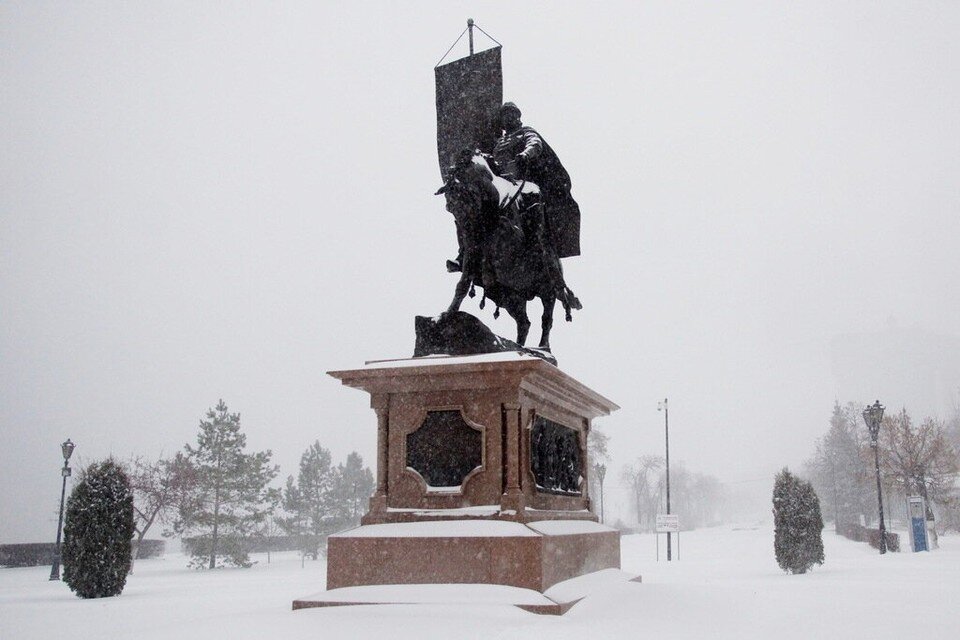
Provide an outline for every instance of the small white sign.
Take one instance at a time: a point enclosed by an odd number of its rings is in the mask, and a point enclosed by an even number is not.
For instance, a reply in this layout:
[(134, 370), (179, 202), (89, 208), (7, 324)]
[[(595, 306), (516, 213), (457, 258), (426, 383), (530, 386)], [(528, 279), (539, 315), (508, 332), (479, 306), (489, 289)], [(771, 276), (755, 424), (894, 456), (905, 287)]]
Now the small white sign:
[(679, 516), (675, 514), (658, 514), (656, 517), (656, 531), (659, 533), (667, 533), (678, 532), (680, 531)]

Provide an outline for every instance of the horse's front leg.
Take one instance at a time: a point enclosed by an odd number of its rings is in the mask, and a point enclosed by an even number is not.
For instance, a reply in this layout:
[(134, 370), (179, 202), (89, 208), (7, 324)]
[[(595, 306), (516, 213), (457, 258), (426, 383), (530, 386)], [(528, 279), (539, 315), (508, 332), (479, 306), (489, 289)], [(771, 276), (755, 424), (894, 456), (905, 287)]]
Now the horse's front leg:
[(453, 299), (446, 312), (453, 312), (458, 311), (468, 291), (472, 281), (470, 277), (465, 273), (463, 273), (456, 286)]
[(543, 308), (542, 323), (541, 321), (542, 331), (539, 347), (550, 352), (549, 338), (553, 323), (553, 315), (556, 301), (556, 297), (551, 295), (541, 297)]
[(531, 323), (526, 312), (526, 300), (519, 295), (511, 294), (506, 297), (503, 306), (516, 322), (517, 326), (517, 345), (524, 346), (528, 334)]

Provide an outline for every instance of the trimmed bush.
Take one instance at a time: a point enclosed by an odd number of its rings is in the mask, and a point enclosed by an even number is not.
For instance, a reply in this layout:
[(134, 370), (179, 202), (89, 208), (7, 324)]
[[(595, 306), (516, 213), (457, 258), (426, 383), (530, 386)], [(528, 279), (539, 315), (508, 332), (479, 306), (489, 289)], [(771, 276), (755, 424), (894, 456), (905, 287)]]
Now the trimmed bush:
[(867, 529), (862, 525), (854, 523), (845, 523), (838, 528), (838, 533), (849, 540), (861, 542), (867, 540)]
[[(887, 531), (885, 533), (886, 544), (888, 552), (900, 552), (899, 534)], [(872, 547), (879, 550), (880, 546), (880, 537), (881, 539), (879, 528), (875, 529), (866, 529), (866, 540)]]
[[(875, 528), (871, 529), (858, 524), (847, 523), (839, 528), (838, 533), (848, 539), (861, 542), (866, 541), (873, 547), (879, 550), (879, 542), (880, 538), (879, 529)], [(900, 552), (899, 534), (888, 531), (886, 532), (887, 550), (893, 552)]]
[[(145, 539), (138, 543), (135, 539), (132, 543), (132, 554), (140, 560), (160, 557), (164, 555), (165, 549), (165, 540)], [(139, 555), (137, 552), (139, 546)]]
[[(303, 545), (299, 536), (282, 535), (284, 536), (253, 536), (237, 540), (231, 540), (228, 546), (241, 546), (246, 553), (266, 552), (299, 551)], [(182, 538), (182, 547), (186, 553), (193, 556), (202, 555), (209, 552), (211, 542), (209, 537), (198, 537)]]
[(119, 595), (122, 591), (131, 565), (132, 539), (134, 533), (133, 498), (129, 480), (121, 467), (111, 459), (102, 462), (90, 464), (71, 493), (67, 506), (64, 529), (64, 542), (62, 550), (63, 579), (76, 594), (83, 598), (95, 598)]
[(805, 573), (815, 564), (824, 564), (824, 554), (822, 536), (823, 522), (818, 499), (810, 483), (797, 478), (784, 468), (776, 477), (773, 495), (773, 509), (775, 529), (775, 553), (778, 564), (784, 571), (795, 574)]
[[(0, 567), (25, 567), (49, 565), (53, 562), (56, 547), (55, 543), (20, 543), (0, 545)], [(165, 552), (165, 541), (152, 539), (141, 541), (139, 559), (161, 557)], [(133, 547), (135, 554), (138, 544), (134, 540)]]
[(25, 567), (38, 566), (52, 563), (54, 557), (56, 545), (52, 543), (21, 543), (0, 545), (0, 567)]

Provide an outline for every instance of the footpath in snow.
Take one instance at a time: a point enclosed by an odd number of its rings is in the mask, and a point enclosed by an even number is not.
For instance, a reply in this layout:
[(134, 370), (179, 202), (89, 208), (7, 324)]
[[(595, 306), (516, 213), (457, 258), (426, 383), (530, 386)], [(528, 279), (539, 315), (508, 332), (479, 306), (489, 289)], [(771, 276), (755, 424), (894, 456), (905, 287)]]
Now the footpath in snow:
[(324, 589), (325, 562), (306, 562), (304, 568), (294, 553), (256, 556), (259, 562), (253, 569), (189, 570), (180, 554), (139, 562), (121, 597), (86, 601), (75, 597), (62, 582), (48, 582), (49, 568), (0, 569), (0, 640), (52, 638), (60, 635), (75, 640), (174, 638), (180, 640), (259, 638), (380, 638), (420, 640), (438, 638), (622, 638), (649, 637), (674, 639), (763, 638), (841, 638), (846, 640), (921, 637), (933, 640), (956, 637), (960, 616), (960, 536), (942, 536), (940, 551), (880, 555), (866, 544), (848, 541), (824, 530), (826, 564), (803, 576), (784, 575), (774, 562), (772, 527), (724, 527), (682, 533), (680, 561), (669, 563), (655, 560), (655, 537), (649, 534), (622, 537), (623, 571), (643, 574), (643, 583), (614, 583), (576, 605), (563, 617), (538, 616), (507, 605), (399, 605), (342, 607), (290, 611), (292, 599)]

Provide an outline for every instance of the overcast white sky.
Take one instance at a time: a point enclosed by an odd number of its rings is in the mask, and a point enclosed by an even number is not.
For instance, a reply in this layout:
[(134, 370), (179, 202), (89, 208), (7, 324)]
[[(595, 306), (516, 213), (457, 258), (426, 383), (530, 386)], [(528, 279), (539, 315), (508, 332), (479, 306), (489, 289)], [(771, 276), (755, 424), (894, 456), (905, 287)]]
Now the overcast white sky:
[[(583, 211), (582, 257), (565, 261), (566, 277), (585, 305), (572, 324), (557, 322), (551, 343), (563, 369), (624, 407), (598, 424), (611, 436), (615, 470), (640, 454), (662, 452), (661, 397), (671, 399), (671, 458), (730, 482), (768, 489), (779, 466), (800, 466), (825, 428), (834, 399), (854, 400), (831, 368), (831, 343), (837, 336), (877, 334), (891, 321), (952, 341), (958, 337), (960, 256), (960, 5), (954, 2), (654, 3), (616, 3), (101, 3), (3, 2), (0, 13), (0, 542), (47, 540), (55, 535), (61, 440), (71, 437), (83, 459), (173, 452), (194, 438), (198, 420), (220, 397), (240, 413), (252, 449), (272, 448), (284, 478), (315, 438), (341, 458), (354, 448), (374, 462), (375, 420), (364, 393), (342, 387), (324, 372), (413, 353), (413, 316), (438, 314), (448, 303), (456, 280), (442, 266), (455, 252), (454, 226), (438, 196), (433, 67), (470, 17), (503, 44), (505, 94), (560, 153)], [(464, 306), (510, 337), (513, 323), (471, 303)], [(888, 383), (887, 405), (917, 405)]]

